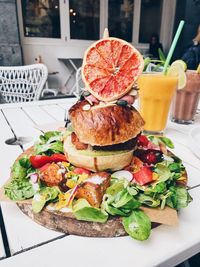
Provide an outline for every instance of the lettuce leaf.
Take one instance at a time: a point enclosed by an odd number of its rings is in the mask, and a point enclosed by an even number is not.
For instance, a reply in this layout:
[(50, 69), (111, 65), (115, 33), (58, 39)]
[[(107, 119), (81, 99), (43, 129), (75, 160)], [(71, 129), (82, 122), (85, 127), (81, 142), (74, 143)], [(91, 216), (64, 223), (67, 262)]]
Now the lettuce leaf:
[(50, 131), (46, 132), (42, 135), (40, 135), (40, 143), (43, 144), (47, 143), (49, 140), (54, 138), (54, 137), (58, 138), (56, 137), (60, 138), (61, 134), (61, 132), (57, 131)]
[(85, 207), (91, 207), (91, 206), (87, 200), (85, 199), (80, 198), (80, 199), (77, 200), (73, 206), (73, 211), (76, 212), (76, 211), (81, 209)]
[(57, 187), (42, 187), (39, 192), (35, 195), (32, 201), (32, 208), (34, 213), (39, 213), (43, 208), (48, 201), (51, 201), (57, 198), (59, 192), (60, 192)]
[(171, 186), (169, 189), (170, 194), (166, 201), (166, 204), (172, 208), (179, 210), (179, 209), (187, 207), (190, 202), (192, 201), (192, 197), (189, 194), (186, 188), (185, 187), (177, 186)]
[(176, 162), (169, 164), (168, 167), (171, 172), (180, 173), (184, 170), (185, 170), (185, 168), (181, 162), (179, 163), (174, 163)]
[(139, 202), (147, 206), (152, 207), (156, 207), (160, 205), (160, 201), (159, 199), (155, 199), (152, 197), (147, 195), (141, 194), (140, 194), (137, 199)]
[(36, 155), (44, 153), (48, 151), (48, 152), (53, 153), (64, 153), (63, 143), (60, 141), (55, 141), (57, 142), (42, 144), (43, 145), (39, 144), (35, 144), (34, 149), (34, 151)]
[(128, 192), (125, 188), (124, 190), (118, 193), (115, 197), (115, 199), (113, 203), (111, 204), (115, 207), (118, 208), (122, 207), (126, 204), (131, 200), (133, 199), (133, 198)]
[(137, 210), (133, 210), (130, 216), (126, 217), (123, 218), (122, 223), (126, 232), (133, 238), (141, 241), (146, 240), (149, 238), (151, 230), (151, 223), (149, 218), (143, 211)]
[(119, 180), (117, 181), (116, 181), (107, 189), (103, 199), (102, 206), (101, 206), (103, 210), (104, 210), (109, 214), (114, 216), (115, 215), (126, 216), (130, 215), (131, 211), (134, 209), (136, 209), (141, 205), (140, 202), (135, 199), (134, 196), (129, 193), (130, 190), (132, 194), (136, 194), (139, 192), (134, 188), (130, 188), (132, 189), (131, 191), (128, 185), (125, 189), (125, 184), (124, 180)]
[(115, 195), (124, 189), (124, 180), (120, 180), (116, 179), (118, 180), (114, 180), (113, 184), (107, 188), (106, 193), (107, 194), (111, 195)]
[(174, 148), (174, 144), (173, 143), (169, 138), (165, 137), (159, 137), (160, 141), (162, 142), (168, 147), (172, 149)]
[(34, 148), (35, 154), (43, 154), (43, 153), (47, 154), (58, 153), (62, 153), (64, 152), (63, 148), (63, 144), (62, 139), (63, 133), (58, 131), (49, 131), (40, 136), (40, 141), (34, 145)]
[(6, 196), (10, 198), (11, 200), (16, 201), (20, 201), (22, 200), (31, 198), (34, 195), (35, 191), (32, 186), (32, 185), (28, 180), (24, 179), (13, 179), (10, 183), (4, 186), (4, 191)]
[(113, 216), (117, 215), (122, 216), (127, 216), (127, 212), (128, 214), (131, 212), (123, 211), (122, 209), (116, 208), (111, 205), (110, 205), (106, 202), (105, 202), (102, 207), (103, 207), (103, 211), (104, 210), (109, 214)]
[(28, 171), (31, 167), (31, 164), (27, 155), (25, 155), (14, 163), (11, 169), (11, 175), (12, 179), (17, 179), (21, 180), (25, 178), (27, 176), (28, 172)]
[(77, 220), (81, 220), (85, 221), (94, 222), (104, 223), (106, 222), (108, 218), (108, 214), (103, 211), (100, 209), (92, 207), (87, 200), (83, 199), (78, 199), (73, 206), (73, 212)]
[(106, 222), (108, 218), (108, 214), (104, 213), (104, 212), (97, 208), (91, 207), (91, 206), (89, 207), (84, 207), (80, 209), (75, 211), (74, 214), (77, 220), (81, 220), (85, 221), (94, 222), (104, 223)]
[(172, 176), (170, 171), (168, 167), (161, 163), (157, 163), (154, 169), (154, 170), (159, 176), (158, 180), (164, 182), (171, 178)]

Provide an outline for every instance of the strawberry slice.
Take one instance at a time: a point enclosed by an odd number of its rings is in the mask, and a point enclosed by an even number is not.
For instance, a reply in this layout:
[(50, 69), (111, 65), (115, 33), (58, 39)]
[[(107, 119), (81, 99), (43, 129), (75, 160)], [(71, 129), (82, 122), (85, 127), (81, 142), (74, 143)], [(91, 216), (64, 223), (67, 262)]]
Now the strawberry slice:
[(161, 151), (152, 149), (142, 150), (144, 149), (139, 149), (135, 151), (134, 154), (137, 157), (145, 163), (149, 165), (155, 164), (162, 161), (163, 159), (163, 153)]

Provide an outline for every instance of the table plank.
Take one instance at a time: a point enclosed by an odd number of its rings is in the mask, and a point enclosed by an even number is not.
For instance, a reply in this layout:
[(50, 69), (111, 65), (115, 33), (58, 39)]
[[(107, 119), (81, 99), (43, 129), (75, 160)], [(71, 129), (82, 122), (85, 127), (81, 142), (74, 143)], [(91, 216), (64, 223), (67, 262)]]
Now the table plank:
[(4, 258), (5, 256), (6, 258), (6, 255), (3, 242), (1, 231), (0, 232), (0, 259)]
[(34, 128), (34, 123), (26, 114), (21, 108), (15, 108), (13, 109), (3, 109), (3, 112), (12, 128), (15, 134), (18, 138), (20, 137), (24, 137), (28, 138), (28, 140), (26, 144), (22, 146), (25, 148), (25, 149), (33, 145), (33, 144), (38, 138), (40, 134), (40, 131)]
[(171, 151), (173, 152), (178, 156), (185, 162), (199, 169), (200, 171), (200, 159), (197, 158), (192, 152), (190, 148), (189, 141), (189, 137), (187, 132), (182, 132), (175, 129), (169, 128), (168, 127), (166, 135), (172, 140), (176, 148)]
[(0, 123), (1, 127), (0, 142), (0, 151), (1, 149), (0, 158), (1, 165), (0, 178), (0, 186), (1, 186), (6, 182), (9, 177), (10, 173), (10, 168), (14, 161), (17, 157), (22, 151), (20, 147), (18, 146), (13, 146), (5, 144), (5, 140), (9, 138), (13, 138), (14, 136), (2, 113), (0, 111)]
[[(21, 148), (18, 146), (10, 146), (6, 144), (5, 145), (5, 140), (9, 138), (13, 138), (14, 137), (13, 133), (10, 128), (4, 117), (3, 113), (0, 110), (0, 123), (1, 127), (0, 142), (0, 152), (1, 150), (0, 157), (1, 166), (0, 179), (0, 188), (6, 182), (9, 177), (10, 173), (10, 167), (15, 159), (21, 152)], [(6, 257), (1, 231), (0, 232), (0, 259)]]
[(5, 104), (0, 104), (0, 109), (4, 109), (7, 108), (11, 109), (19, 107), (26, 107), (42, 105), (55, 104), (61, 104), (65, 105), (67, 104), (71, 105), (77, 101), (78, 100), (74, 97), (68, 97), (70, 98), (56, 99), (38, 101), (26, 102), (15, 103), (9, 104), (11, 103)]
[(71, 106), (77, 102), (77, 98), (73, 98), (72, 100), (71, 98), (71, 102), (65, 103), (59, 103), (58, 105), (64, 109), (66, 110), (67, 109), (68, 110)]
[(12, 255), (23, 250), (25, 250), (31, 247), (36, 246), (44, 242), (47, 242), (51, 240), (59, 237), (64, 234), (45, 228), (34, 222), (28, 217), (22, 213), (20, 209), (17, 207), (15, 203), (1, 203), (1, 207), (4, 219), (4, 223), (5, 223), (8, 240)]
[[(195, 166), (194, 166), (189, 163), (184, 163), (184, 165), (186, 169), (188, 176), (188, 186), (194, 186), (198, 184), (200, 184), (200, 169)], [(200, 188), (199, 189), (200, 191)]]
[(56, 104), (52, 105), (48, 105), (40, 106), (43, 110), (49, 114), (57, 121), (62, 121), (64, 120), (65, 110), (58, 105), (54, 105)]
[(39, 106), (34, 106), (30, 107), (23, 107), (23, 109), (33, 121), (35, 125), (36, 124), (39, 124), (52, 123), (56, 121), (56, 119), (52, 116)]

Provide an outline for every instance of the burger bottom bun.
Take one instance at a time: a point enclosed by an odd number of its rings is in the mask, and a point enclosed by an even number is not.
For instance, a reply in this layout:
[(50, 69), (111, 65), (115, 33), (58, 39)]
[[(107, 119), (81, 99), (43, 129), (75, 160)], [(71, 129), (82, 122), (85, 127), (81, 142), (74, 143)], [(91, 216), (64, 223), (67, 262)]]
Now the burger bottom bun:
[(98, 171), (108, 170), (108, 169), (113, 171), (120, 170), (129, 165), (130, 164), (133, 157), (133, 150), (125, 151), (116, 151), (110, 152), (112, 151), (106, 152), (104, 151), (100, 152), (101, 154), (100, 156), (99, 154), (99, 150), (96, 155), (94, 152), (87, 150), (77, 150), (71, 141), (71, 136), (69, 136), (65, 139), (64, 144), (64, 151), (67, 158), (69, 162), (73, 165), (77, 167), (81, 167), (95, 172)]

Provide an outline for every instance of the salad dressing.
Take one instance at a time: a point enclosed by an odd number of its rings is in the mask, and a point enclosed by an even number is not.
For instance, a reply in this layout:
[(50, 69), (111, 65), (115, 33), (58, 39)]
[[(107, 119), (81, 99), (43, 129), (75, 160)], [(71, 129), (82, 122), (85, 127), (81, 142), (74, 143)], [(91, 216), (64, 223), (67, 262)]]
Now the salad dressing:
[(103, 181), (102, 177), (101, 177), (97, 175), (93, 176), (91, 176), (93, 177), (86, 180), (84, 181), (86, 182), (90, 182), (94, 184), (98, 184), (99, 185), (103, 183)]
[(97, 172), (98, 170), (97, 159), (98, 158), (94, 157), (94, 167)]
[(38, 193), (36, 194), (35, 194), (33, 198), (34, 200), (39, 202), (40, 200), (41, 202), (42, 196)]

